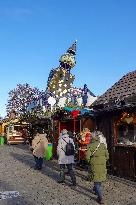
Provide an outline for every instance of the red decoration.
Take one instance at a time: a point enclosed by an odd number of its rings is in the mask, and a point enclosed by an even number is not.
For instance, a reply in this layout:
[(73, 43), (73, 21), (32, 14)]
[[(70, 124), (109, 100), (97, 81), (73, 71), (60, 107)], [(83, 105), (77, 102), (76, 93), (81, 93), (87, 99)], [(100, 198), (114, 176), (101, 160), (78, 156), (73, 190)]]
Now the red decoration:
[(74, 118), (75, 118), (80, 114), (80, 110), (73, 110), (71, 113), (73, 117)]
[(73, 133), (75, 133), (76, 125), (76, 117), (80, 114), (80, 110), (73, 110), (71, 113), (74, 119), (74, 128)]

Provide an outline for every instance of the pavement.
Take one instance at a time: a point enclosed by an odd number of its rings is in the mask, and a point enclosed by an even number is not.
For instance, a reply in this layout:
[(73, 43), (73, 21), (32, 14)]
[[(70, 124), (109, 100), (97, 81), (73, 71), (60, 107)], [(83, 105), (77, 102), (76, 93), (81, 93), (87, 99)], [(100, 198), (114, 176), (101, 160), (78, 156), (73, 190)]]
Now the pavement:
[[(87, 172), (83, 170), (76, 169), (77, 183), (76, 189), (74, 189), (70, 186), (71, 182), (69, 177), (67, 174), (65, 184), (58, 184), (57, 182), (59, 174), (59, 168), (56, 160), (44, 161), (43, 171), (34, 170), (34, 160), (32, 154), (27, 145), (1, 145), (0, 148), (0, 205), (99, 205), (96, 201), (96, 197), (92, 191), (93, 187), (93, 183), (87, 182)], [(121, 180), (116, 180), (116, 178), (109, 177), (107, 181), (103, 185), (103, 190), (105, 201), (105, 205), (136, 205), (136, 183), (131, 183)]]

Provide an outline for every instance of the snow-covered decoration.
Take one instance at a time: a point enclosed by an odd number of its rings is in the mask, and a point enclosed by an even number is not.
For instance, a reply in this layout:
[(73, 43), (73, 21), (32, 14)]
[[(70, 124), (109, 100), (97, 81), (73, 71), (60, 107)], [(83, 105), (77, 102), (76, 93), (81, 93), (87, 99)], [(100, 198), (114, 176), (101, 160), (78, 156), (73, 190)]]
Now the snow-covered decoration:
[(41, 113), (44, 115), (49, 109), (52, 113), (54, 111), (53, 108), (57, 108), (58, 107), (62, 108), (66, 106), (73, 107), (88, 107), (96, 100), (96, 96), (89, 90), (86, 84), (85, 84), (83, 88), (79, 88), (73, 87), (73, 83), (75, 78), (75, 76), (71, 74), (71, 68), (73, 68), (74, 67), (76, 63), (75, 59), (76, 51), (76, 41), (67, 51), (64, 55), (61, 56), (59, 61), (60, 65), (56, 68), (51, 70), (48, 78), (46, 91), (45, 92), (41, 92), (39, 96), (36, 100), (31, 102), (28, 107), (29, 112), (34, 110), (39, 112), (37, 113)]
[(50, 96), (48, 99), (48, 102), (51, 106), (51, 112), (53, 109), (54, 104), (55, 106), (56, 100), (55, 98)]
[[(46, 92), (36, 100), (32, 101), (29, 105), (27, 109), (30, 113), (34, 110), (43, 113), (43, 115), (49, 109), (53, 110), (54, 105), (57, 107), (63, 108), (64, 107), (67, 105), (68, 106), (75, 106), (80, 107), (84, 105), (84, 107), (89, 107), (97, 98), (98, 97), (94, 97), (94, 93), (93, 95), (90, 90), (87, 87), (87, 92), (84, 91), (84, 88), (80, 88), (72, 87), (67, 91), (67, 94), (63, 96), (60, 95), (59, 97)], [(85, 105), (84, 103), (85, 101)]]
[(46, 108), (47, 107), (43, 106), (42, 107), (43, 112), (46, 112)]
[(78, 106), (84, 105), (85, 107), (89, 107), (97, 98), (87, 87), (86, 83), (84, 86), (84, 88), (79, 88), (73, 87), (70, 89), (70, 93), (71, 99), (72, 104), (74, 104)]
[(70, 87), (70, 94), (76, 96), (81, 97), (82, 93), (83, 92), (81, 88), (72, 87), (71, 89)]
[(71, 87), (69, 91), (69, 95), (70, 103), (71, 104), (75, 106), (75, 105), (78, 106), (80, 105), (78, 104), (83, 104), (78, 101), (80, 100), (77, 101), (78, 98), (81, 98), (82, 94), (82, 90), (80, 89), (81, 88)]
[(68, 94), (69, 90), (71, 87), (75, 78), (75, 76), (70, 73), (71, 68), (73, 68), (74, 67), (76, 63), (75, 59), (76, 51), (76, 41), (67, 51), (65, 54), (61, 56), (59, 61), (60, 63), (59, 67), (55, 69), (52, 69), (49, 75), (47, 84), (47, 88), (46, 90), (51, 93), (53, 97), (57, 98), (58, 101), (60, 97), (61, 98), (66, 97)]
[[(50, 92), (55, 99), (56, 97), (57, 104), (59, 107), (63, 107), (65, 104), (69, 105), (80, 106), (84, 105), (85, 106), (90, 106), (95, 99), (95, 95), (88, 89), (86, 84), (85, 83), (84, 88), (80, 88), (72, 87), (73, 82), (75, 77), (70, 73), (71, 69), (76, 63), (75, 59), (76, 51), (76, 41), (67, 51), (64, 55), (62, 55), (59, 61), (60, 61), (60, 65), (58, 68), (54, 69), (52, 69), (49, 75), (47, 86), (47, 88), (46, 90)], [(65, 99), (66, 97), (66, 100), (63, 100)]]
[(80, 106), (82, 105), (83, 101), (82, 97), (76, 99), (77, 101), (77, 105)]
[(76, 51), (76, 41), (67, 51), (64, 55), (61, 56), (59, 61), (61, 66), (67, 70), (70, 71), (70, 69), (74, 67), (76, 63), (75, 57)]
[(62, 108), (63, 107), (65, 106), (66, 100), (68, 98), (65, 97), (61, 97), (63, 98), (60, 98), (57, 104), (58, 106)]
[(89, 107), (97, 98), (98, 97), (93, 97), (92, 94), (91, 96), (89, 92), (87, 95), (88, 96), (86, 106)]
[(72, 55), (68, 53), (67, 53), (63, 55), (62, 55), (60, 59), (61, 65), (64, 65), (67, 69), (68, 67), (73, 68), (74, 67), (76, 62), (75, 61), (75, 57)]
[(75, 77), (67, 71), (62, 67), (59, 67), (56, 71), (54, 76), (52, 77), (51, 81), (48, 85), (47, 90), (51, 93), (52, 93), (53, 96), (58, 98), (66, 96), (66, 95), (68, 92), (68, 91), (72, 85)]
[(83, 105), (85, 106), (89, 106), (93, 103), (90, 102), (93, 101), (94, 99), (94, 101), (97, 99), (92, 97), (96, 97), (88, 88), (86, 84), (85, 83), (83, 90), (83, 95), (82, 93), (83, 101)]

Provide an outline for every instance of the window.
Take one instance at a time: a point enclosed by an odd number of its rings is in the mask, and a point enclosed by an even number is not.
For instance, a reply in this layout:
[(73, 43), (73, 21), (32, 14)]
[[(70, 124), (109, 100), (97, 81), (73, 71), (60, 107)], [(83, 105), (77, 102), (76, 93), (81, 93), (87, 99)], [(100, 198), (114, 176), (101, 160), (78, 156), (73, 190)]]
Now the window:
[(136, 124), (127, 124), (126, 123), (119, 125), (117, 128), (117, 143), (120, 144), (131, 145), (136, 144)]
[(12, 134), (13, 126), (11, 124), (9, 127), (9, 134)]

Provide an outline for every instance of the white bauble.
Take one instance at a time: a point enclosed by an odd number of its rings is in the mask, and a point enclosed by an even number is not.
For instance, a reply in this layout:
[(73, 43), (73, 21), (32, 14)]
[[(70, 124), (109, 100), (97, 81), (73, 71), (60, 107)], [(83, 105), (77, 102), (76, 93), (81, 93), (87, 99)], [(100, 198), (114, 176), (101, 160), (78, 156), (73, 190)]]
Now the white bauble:
[(78, 105), (79, 106), (81, 106), (83, 101), (82, 97), (78, 98), (76, 98)]
[(66, 102), (66, 97), (63, 97), (59, 99), (58, 106), (60, 107), (64, 107)]
[(52, 106), (56, 103), (56, 99), (50, 96), (48, 99), (48, 103)]

